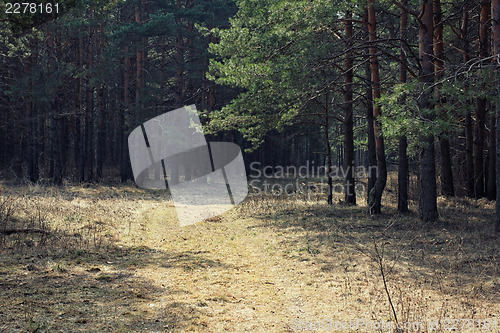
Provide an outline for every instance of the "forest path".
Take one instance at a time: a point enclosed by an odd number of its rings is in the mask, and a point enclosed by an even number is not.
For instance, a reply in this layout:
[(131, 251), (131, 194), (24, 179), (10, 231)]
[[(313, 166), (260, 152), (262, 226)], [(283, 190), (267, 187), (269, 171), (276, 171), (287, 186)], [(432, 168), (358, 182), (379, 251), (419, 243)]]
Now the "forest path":
[[(262, 226), (265, 221), (249, 218), (242, 218), (234, 211), (198, 224), (181, 228), (175, 226), (173, 207), (167, 207), (163, 204), (152, 204), (139, 212), (139, 224), (131, 228), (131, 242), (139, 242), (159, 252), (154, 264), (142, 268), (141, 275), (150, 276), (156, 281), (166, 281), (167, 290), (156, 292), (148, 306), (156, 309), (154, 317), (170, 311), (171, 327), (197, 331), (276, 332), (290, 331), (300, 323), (337, 319), (341, 312), (344, 284), (330, 275), (327, 284), (321, 266), (311, 259), (312, 255), (295, 239), (296, 247), (293, 252), (301, 255), (290, 255), (290, 243), (285, 233)], [(177, 316), (172, 314), (176, 308), (182, 309)], [(157, 280), (156, 275), (162, 275)]]

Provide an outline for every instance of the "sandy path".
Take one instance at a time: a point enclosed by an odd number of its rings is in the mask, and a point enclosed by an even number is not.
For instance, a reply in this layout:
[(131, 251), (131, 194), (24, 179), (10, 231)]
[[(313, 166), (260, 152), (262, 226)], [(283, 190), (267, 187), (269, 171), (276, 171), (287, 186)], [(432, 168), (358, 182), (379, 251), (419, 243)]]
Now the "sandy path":
[(341, 310), (342, 305), (338, 300), (341, 293), (334, 284), (326, 285), (324, 275), (314, 261), (289, 258), (283, 254), (287, 246), (281, 244), (285, 236), (268, 228), (264, 228), (254, 219), (239, 219), (234, 212), (208, 222), (182, 228), (164, 226), (166, 237), (161, 237), (160, 225), (171, 217), (162, 207), (151, 207), (140, 212), (147, 222), (147, 230), (143, 230), (142, 243), (168, 254), (158, 259), (157, 264), (142, 270), (142, 275), (159, 273), (158, 269), (162, 269), (170, 291), (156, 297), (151, 307), (158, 308), (157, 315), (175, 303), (197, 314), (186, 321), (180, 320), (177, 324), (186, 329), (200, 330), (202, 326), (208, 331), (230, 331), (281, 332), (290, 331), (292, 320), (309, 321), (315, 322), (326, 319), (334, 319)]

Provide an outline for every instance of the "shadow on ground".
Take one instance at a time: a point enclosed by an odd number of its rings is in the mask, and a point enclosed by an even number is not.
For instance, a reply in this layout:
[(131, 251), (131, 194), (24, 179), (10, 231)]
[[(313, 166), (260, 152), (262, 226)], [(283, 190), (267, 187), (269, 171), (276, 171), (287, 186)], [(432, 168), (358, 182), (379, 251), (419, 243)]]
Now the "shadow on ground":
[[(191, 292), (187, 290), (175, 289), (169, 286), (168, 272), (172, 269), (180, 269), (185, 271), (200, 270), (216, 266), (231, 268), (220, 261), (206, 258), (203, 252), (165, 252), (145, 247), (126, 247), (110, 243), (105, 246), (97, 253), (78, 250), (64, 254), (50, 255), (51, 248), (26, 247), (20, 250), (21, 245), (3, 250), (0, 256), (0, 301), (3, 306), (0, 310), (0, 332), (151, 332), (187, 329), (200, 315), (200, 311), (195, 307), (187, 303), (176, 301), (174, 296)], [(159, 272), (148, 279), (135, 273), (152, 266)]]
[[(380, 274), (380, 262), (382, 261), (387, 280), (392, 283), (425, 284), (445, 298), (459, 295), (478, 302), (485, 300), (500, 302), (500, 257), (498, 253), (498, 243), (500, 236), (494, 232), (494, 203), (460, 198), (439, 198), (440, 220), (435, 223), (425, 223), (419, 220), (416, 213), (400, 214), (393, 208), (385, 207), (385, 213), (378, 216), (368, 216), (365, 207), (354, 207), (341, 204), (329, 206), (321, 202), (304, 202), (274, 198), (267, 203), (268, 209), (252, 209), (257, 205), (249, 201), (246, 206), (241, 207), (242, 212), (260, 220), (260, 224), (251, 228), (265, 228), (284, 235), (295, 235), (282, 239), (283, 248), (287, 248), (287, 256), (298, 261), (311, 261), (320, 266), (322, 271), (326, 272), (345, 269), (356, 266), (356, 260), (367, 259), (371, 264), (364, 268), (369, 275)], [(252, 198), (257, 201), (266, 199)]]

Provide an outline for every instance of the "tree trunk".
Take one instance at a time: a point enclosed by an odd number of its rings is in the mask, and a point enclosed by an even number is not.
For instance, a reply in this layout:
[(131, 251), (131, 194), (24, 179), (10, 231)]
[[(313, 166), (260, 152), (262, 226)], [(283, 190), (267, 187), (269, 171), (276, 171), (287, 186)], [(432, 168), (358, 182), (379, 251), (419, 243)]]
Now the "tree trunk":
[[(82, 75), (79, 75), (78, 80), (78, 111), (79, 113), (77, 117), (77, 141), (76, 145), (77, 153), (77, 160), (78, 178), (80, 182), (85, 181), (85, 127), (84, 102), (84, 79)], [(79, 69), (83, 71), (84, 65), (84, 56), (83, 41), (83, 37), (80, 36), (78, 40), (78, 61)]]
[(353, 123), (353, 92), (352, 88), (353, 78), (353, 63), (354, 65), (352, 48), (353, 44), (353, 36), (352, 13), (347, 11), (345, 22), (345, 39), (346, 57), (344, 63), (344, 89), (343, 93), (344, 101), (344, 135), (345, 139), (344, 143), (345, 151), (344, 172), (346, 172), (345, 183), (345, 199), (346, 203), (356, 205), (355, 182), (354, 140)]
[[(407, 151), (407, 139), (405, 135), (400, 137), (398, 145), (398, 211), (404, 213), (408, 212), (408, 191), (409, 169)], [(408, 19), (408, 14), (406, 10), (402, 8), (400, 12), (400, 36), (401, 40), (400, 47), (400, 54), (399, 79), (400, 83), (406, 83), (407, 77), (407, 72), (405, 67), (406, 59), (403, 40), (406, 40), (406, 34)], [(408, 0), (403, 0), (402, 4), (406, 8), (408, 4)]]
[[(27, 155), (28, 176), (30, 181), (34, 183), (38, 181), (39, 177), (38, 153), (37, 120), (38, 122), (37, 115), (35, 104), (32, 100), (25, 101), (27, 120), (28, 118), (28, 144)], [(30, 55), (28, 59), (27, 69), (26, 73), (29, 74), (33, 69), (36, 64), (36, 49), (34, 54)], [(34, 85), (32, 77), (29, 81), (29, 92), (32, 93)]]
[[(485, 128), (486, 106), (486, 98), (478, 98), (476, 112), (476, 123), (474, 129), (474, 194), (477, 199), (484, 196), (485, 192), (484, 155), (484, 138)], [(490, 0), (481, 0), (480, 24), (479, 37), (480, 48), (479, 53), (480, 58), (484, 59), (489, 56), (488, 38), (489, 36)]]
[[(418, 103), (421, 110), (425, 110), (423, 116), (427, 120), (433, 121), (433, 108), (431, 102), (431, 94), (428, 89), (433, 83), (434, 75), (433, 52), (433, 13), (431, 0), (421, 0), (420, 5), (421, 15), (420, 13), (419, 46), (419, 54), (422, 67), (420, 75), (420, 80), (423, 85), (423, 91), (420, 96)], [(437, 207), (436, 178), (435, 160), (434, 139), (434, 135), (426, 133), (422, 141), (424, 146), (421, 150), (420, 157), (420, 187), (419, 210), (419, 215), (421, 219), (428, 222), (437, 220), (438, 216)]]
[(333, 203), (333, 194), (332, 163), (332, 157), (330, 141), (329, 132), (329, 127), (328, 104), (328, 100), (326, 103), (324, 110), (325, 113), (324, 118), (324, 124), (323, 128), (324, 132), (324, 137), (326, 148), (327, 167), (328, 173), (327, 171), (328, 192), (327, 203), (331, 206)]
[[(140, 102), (143, 85), (143, 59), (144, 53), (142, 39), (139, 42), (139, 46), (136, 52), (136, 74), (135, 97), (135, 103), (138, 109), (140, 109)], [(141, 24), (141, 11), (138, 5), (135, 5), (135, 21), (137, 24)], [(136, 118), (141, 118), (138, 111), (140, 110), (136, 110)]]
[[(496, 57), (496, 96), (500, 96), (500, 0), (492, 0), (491, 11), (492, 25), (493, 39), (492, 37), (493, 45), (493, 52)], [(495, 230), (500, 233), (500, 161), (500, 101), (496, 100), (496, 105), (496, 178), (496, 223)]]
[[(106, 132), (106, 86), (104, 82), (102, 82), (98, 92), (98, 141), (96, 155), (96, 175), (98, 179), (102, 179), (103, 175), (103, 169), (104, 161), (106, 154), (106, 142), (105, 138)], [(104, 62), (104, 51), (105, 47), (104, 24), (102, 21), (100, 24), (100, 60), (102, 65)]]
[(466, 160), (466, 180), (467, 196), (472, 197), (474, 196), (474, 171), (473, 148), (473, 128), (471, 112), (469, 110), (466, 115), (465, 122), (466, 148), (465, 146)]
[(490, 117), (490, 129), (489, 134), (490, 143), (488, 151), (488, 156), (489, 158), (487, 180), (486, 186), (487, 198), (490, 200), (496, 200), (496, 169), (495, 165), (496, 165), (495, 159), (496, 153), (496, 137), (495, 132), (496, 128), (495, 123), (495, 117), (494, 115)]
[[(434, 41), (434, 51), (435, 59), (434, 63), (435, 67), (435, 75), (438, 82), (435, 86), (435, 94), (438, 101), (435, 109), (442, 113), (446, 112), (442, 107), (442, 103), (440, 93), (441, 84), (439, 82), (443, 78), (444, 70), (444, 63), (443, 30), (442, 13), (440, 0), (433, 0), (434, 24), (434, 31), (433, 35)], [(451, 157), (450, 154), (450, 144), (448, 138), (441, 136), (439, 139), (440, 144), (441, 180), (441, 189), (442, 195), (449, 196), (454, 196), (454, 188)]]
[[(58, 186), (62, 184), (61, 145), (61, 137), (59, 132), (58, 97), (57, 88), (55, 88), (56, 91), (51, 92), (52, 96), (50, 104), (49, 117), (49, 121), (51, 157), (51, 177), (54, 184)], [(57, 63), (55, 47), (56, 43), (54, 33), (53, 31), (49, 31), (47, 40), (48, 58), (49, 56), (48, 66), (49, 74), (56, 77), (49, 77), (49, 80), (57, 81)]]
[[(474, 173), (473, 150), (473, 125), (471, 113), (472, 112), (468, 111), (465, 117), (465, 152), (466, 164), (465, 181), (467, 193), (467, 196), (472, 197), (474, 196)], [(461, 41), (463, 52), (463, 62), (466, 63), (470, 60), (470, 50), (468, 30), (469, 20), (469, 3), (466, 1), (463, 8), (462, 22), (460, 39)], [(465, 89), (467, 89), (466, 85)]]
[[(85, 159), (87, 174), (86, 181), (93, 181), (94, 177), (94, 142), (93, 138), (94, 132), (94, 90), (91, 84), (91, 74), (93, 70), (94, 63), (93, 62), (93, 39), (94, 39), (92, 27), (89, 27), (89, 32), (87, 50), (87, 63), (88, 73), (86, 77), (86, 122), (85, 126), (86, 130), (86, 146)], [(91, 8), (91, 18), (93, 15), (93, 8)]]
[[(377, 164), (377, 179), (374, 187), (369, 194), (368, 201), (369, 210), (371, 214), (377, 214), (381, 213), (381, 202), (382, 196), (387, 180), (387, 170), (386, 163), (384, 142), (380, 120), (381, 110), (379, 105), (375, 104), (373, 109), (374, 125), (374, 133), (376, 150)], [(375, 100), (380, 98), (380, 85), (379, 68), (377, 56), (377, 49), (374, 45), (377, 38), (376, 33), (375, 0), (368, 0), (369, 39), (371, 43), (369, 48), (370, 58), (370, 63), (372, 87), (372, 95)]]
[(130, 177), (130, 160), (128, 146), (127, 125), (127, 115), (130, 105), (130, 79), (131, 63), (129, 53), (129, 48), (125, 46), (124, 53), (125, 53), (124, 60), (123, 85), (123, 106), (120, 118), (121, 148), (120, 146), (121, 154), (120, 173), (122, 182), (126, 182)]
[[(365, 64), (366, 97), (366, 110), (368, 146), (368, 182), (367, 195), (371, 192), (375, 185), (377, 177), (376, 167), (377, 165), (376, 149), (374, 132), (372, 87), (371, 80), (371, 73), (370, 62), (368, 61)], [(365, 39), (369, 41), (368, 20), (368, 14), (367, 9), (365, 9), (364, 16), (364, 23), (363, 27), (365, 35)], [(369, 58), (370, 58), (369, 50), (365, 47), (364, 54), (368, 60)], [(368, 201), (368, 195), (366, 200)]]
[[(176, 103), (177, 107), (182, 107), (183, 105), (185, 91), (184, 90), (184, 68), (185, 64), (184, 55), (184, 39), (180, 31), (183, 27), (182, 28), (182, 23), (180, 19), (176, 19), (176, 24), (177, 22), (179, 32), (177, 33), (176, 40), (176, 63), (177, 67), (176, 84), (177, 88), (176, 95)], [(179, 9), (181, 6), (180, 0), (178, 0), (176, 5)]]

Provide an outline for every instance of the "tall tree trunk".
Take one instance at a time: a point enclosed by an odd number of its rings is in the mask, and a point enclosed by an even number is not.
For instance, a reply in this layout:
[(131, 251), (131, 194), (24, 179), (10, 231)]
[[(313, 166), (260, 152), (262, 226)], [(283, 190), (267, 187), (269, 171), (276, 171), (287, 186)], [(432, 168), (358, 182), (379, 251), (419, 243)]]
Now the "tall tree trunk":
[[(407, 151), (407, 137), (403, 135), (399, 138), (398, 149), (398, 211), (404, 213), (408, 212), (408, 192), (409, 170)], [(400, 52), (399, 79), (400, 83), (406, 83), (407, 79), (407, 73), (405, 65), (406, 61), (406, 57), (404, 49), (404, 45), (403, 41), (406, 40), (407, 32), (406, 34), (408, 19), (408, 14), (406, 10), (402, 8), (400, 12), (400, 36), (401, 40), (400, 47)], [(408, 6), (408, 0), (403, 0), (403, 7)]]
[[(436, 99), (439, 101), (436, 106), (436, 110), (440, 112), (445, 113), (442, 107), (440, 92), (441, 85), (439, 82), (443, 78), (444, 72), (444, 61), (443, 28), (441, 4), (440, 0), (433, 0), (434, 24), (434, 51), (435, 59), (434, 63), (435, 67), (435, 75), (438, 82), (435, 86), (435, 91)], [(454, 196), (454, 188), (452, 168), (452, 163), (450, 153), (450, 144), (448, 138), (441, 136), (439, 139), (440, 144), (441, 180), (441, 189), (442, 195), (449, 196)]]
[[(176, 63), (177, 67), (176, 84), (177, 88), (176, 95), (176, 103), (177, 107), (183, 106), (184, 96), (185, 93), (184, 88), (184, 68), (185, 64), (184, 55), (184, 38), (182, 35), (181, 31), (183, 27), (181, 19), (176, 19), (176, 24), (177, 22), (179, 32), (177, 33), (176, 40)], [(176, 6), (179, 10), (181, 7), (181, 1), (177, 0)]]
[[(85, 160), (87, 172), (86, 179), (88, 181), (93, 181), (94, 179), (94, 115), (94, 89), (91, 83), (91, 74), (94, 68), (93, 55), (93, 41), (94, 39), (92, 26), (88, 28), (89, 32), (87, 50), (87, 67), (88, 73), (86, 77), (86, 122), (85, 126), (86, 130), (86, 147)], [(90, 8), (90, 17), (93, 17), (93, 7)]]
[(130, 80), (131, 64), (129, 52), (129, 48), (127, 45), (124, 49), (124, 55), (125, 53), (123, 64), (124, 62), (123, 83), (123, 106), (122, 111), (120, 115), (120, 125), (119, 123), (121, 138), (120, 152), (121, 158), (120, 169), (121, 181), (124, 182), (130, 179), (130, 160), (128, 147), (127, 124), (126, 126), (127, 114), (129, 112), (130, 102)]
[[(374, 187), (369, 194), (368, 201), (369, 210), (371, 214), (377, 214), (381, 213), (381, 202), (382, 196), (387, 180), (387, 170), (386, 163), (384, 142), (380, 120), (381, 113), (381, 109), (379, 105), (375, 104), (373, 109), (374, 125), (374, 132), (376, 149), (377, 163), (377, 168), (378, 176)], [(368, 0), (369, 39), (371, 43), (369, 48), (370, 58), (370, 63), (372, 87), (372, 95), (375, 100), (380, 98), (380, 85), (379, 68), (377, 56), (377, 49), (375, 46), (375, 42), (377, 38), (376, 33), (375, 0)]]
[[(143, 85), (143, 65), (144, 51), (143, 47), (144, 47), (142, 39), (139, 42), (139, 46), (136, 52), (136, 69), (135, 102), (136, 106), (140, 109), (140, 101)], [(141, 9), (137, 4), (135, 7), (135, 22), (141, 25)], [(136, 116), (139, 116), (138, 111), (140, 110), (136, 110)], [(135, 118), (141, 118), (137, 117)]]
[(352, 13), (347, 11), (345, 21), (345, 41), (346, 55), (344, 63), (344, 89), (343, 93), (344, 101), (344, 135), (345, 157), (344, 166), (346, 174), (345, 181), (345, 201), (350, 204), (356, 205), (355, 180), (354, 142), (353, 121), (353, 92), (352, 88), (353, 78), (353, 65), (354, 65), (352, 48), (353, 44), (353, 36)]
[[(59, 111), (57, 86), (55, 90), (51, 92), (52, 96), (50, 104), (49, 117), (50, 142), (51, 152), (51, 177), (54, 184), (58, 186), (62, 184), (62, 177), (61, 139), (59, 131), (59, 117), (58, 113)], [(56, 43), (55, 38), (55, 34), (53, 31), (49, 31), (47, 41), (48, 56), (49, 58), (48, 65), (49, 81), (57, 82), (57, 63), (55, 45)]]
[[(476, 123), (474, 129), (474, 181), (475, 197), (479, 198), (484, 196), (485, 192), (484, 155), (484, 138), (485, 128), (486, 106), (486, 98), (478, 98), (476, 110)], [(480, 46), (479, 57), (483, 59), (489, 56), (489, 49), (488, 44), (489, 34), (490, 0), (481, 0), (480, 22), (479, 39)]]
[[(68, 150), (69, 146), (68, 131), (69, 126), (68, 122), (68, 118), (66, 115), (62, 114), (64, 110), (70, 107), (69, 105), (65, 103), (67, 99), (65, 98), (64, 93), (59, 86), (56, 91), (58, 118), (59, 121), (58, 124), (59, 148), (60, 154), (61, 181), (65, 171), (67, 162)], [(59, 67), (60, 60), (63, 59), (62, 46), (62, 33), (59, 33), (55, 43), (56, 49), (56, 58), (57, 67)]]
[[(187, 63), (190, 67), (186, 69), (186, 73), (190, 73), (186, 75), (187, 79), (186, 92), (187, 98), (192, 98), (194, 94), (195, 87), (193, 75), (188, 75), (191, 73), (195, 70), (192, 66), (196, 63), (195, 57), (196, 53), (195, 49), (193, 49), (197, 46), (193, 43), (193, 37), (194, 23), (192, 20), (188, 20), (187, 25), (187, 34), (185, 46), (185, 50), (187, 50)], [(191, 9), (193, 6), (193, 2), (188, 0), (185, 7)]]
[[(467, 196), (472, 197), (474, 196), (474, 170), (473, 147), (473, 124), (471, 112), (467, 111), (465, 118), (465, 138), (466, 176), (465, 180), (467, 192)], [(464, 2), (461, 31), (460, 37), (463, 51), (463, 62), (466, 63), (470, 60), (470, 46), (468, 33), (469, 17), (469, 1)], [(468, 89), (466, 85), (465, 89)]]
[[(491, 11), (492, 25), (493, 39), (492, 37), (493, 45), (493, 52), (496, 57), (496, 96), (500, 96), (500, 0), (492, 0)], [(496, 223), (495, 230), (500, 233), (500, 148), (500, 101), (496, 100), (496, 105), (496, 178)]]
[[(98, 179), (102, 179), (103, 175), (103, 169), (104, 161), (106, 154), (106, 142), (105, 138), (106, 130), (106, 87), (105, 82), (102, 82), (98, 92), (98, 141), (96, 155), (96, 175)], [(102, 21), (100, 24), (100, 51), (99, 49), (101, 65), (105, 64), (104, 63), (104, 51), (105, 47), (104, 24)]]
[[(78, 105), (77, 128), (77, 141), (76, 145), (77, 153), (77, 159), (78, 178), (80, 182), (85, 181), (85, 153), (86, 149), (85, 142), (85, 123), (84, 100), (84, 77), (81, 75), (79, 75), (78, 80)], [(83, 38), (81, 35), (78, 39), (78, 61), (79, 69), (82, 70), (84, 69), (84, 55)]]
[[(38, 130), (37, 122), (38, 122), (36, 109), (35, 104), (30, 98), (26, 103), (26, 111), (28, 122), (28, 144), (27, 155), (28, 176), (30, 181), (34, 183), (38, 181), (39, 177), (38, 153), (38, 141), (37, 128)], [(30, 55), (28, 59), (27, 70), (27, 74), (32, 71), (36, 63), (36, 52), (37, 54), (36, 46), (32, 46), (35, 48), (34, 52)], [(29, 81), (29, 94), (33, 93), (34, 83), (33, 77)]]
[[(422, 68), (420, 75), (420, 80), (423, 85), (423, 91), (420, 96), (418, 103), (421, 110), (427, 110), (423, 116), (426, 119), (432, 121), (434, 117), (429, 88), (433, 83), (434, 75), (433, 52), (433, 11), (432, 0), (420, 0), (420, 13), (419, 46), (419, 54)], [(425, 221), (434, 221), (438, 219), (437, 205), (436, 178), (434, 140), (434, 135), (426, 133), (422, 141), (424, 146), (421, 150), (420, 157), (420, 185), (419, 214), (420, 218)]]
[[(367, 121), (368, 155), (368, 177), (367, 200), (368, 202), (368, 197), (375, 185), (377, 177), (377, 163), (375, 139), (374, 132), (372, 87), (371, 80), (371, 73), (370, 62), (366, 60), (365, 65), (366, 96), (366, 117)], [(369, 41), (368, 18), (367, 7), (364, 12), (364, 21), (363, 28), (366, 40)], [(365, 47), (364, 54), (366, 59), (370, 59), (369, 49)]]
[[(128, 130), (130, 126), (128, 116), (130, 111), (129, 109), (131, 105), (131, 92), (130, 90), (132, 74), (132, 67), (130, 53), (130, 42), (124, 46), (123, 55), (124, 53), (123, 62), (123, 81), (121, 110), (119, 117), (119, 127), (118, 131), (119, 135), (120, 175), (121, 182), (125, 182), (130, 179), (132, 179), (132, 173), (128, 145)], [(121, 19), (125, 23), (130, 22), (130, 17), (131, 13), (129, 12), (128, 7), (124, 7), (120, 13)]]

